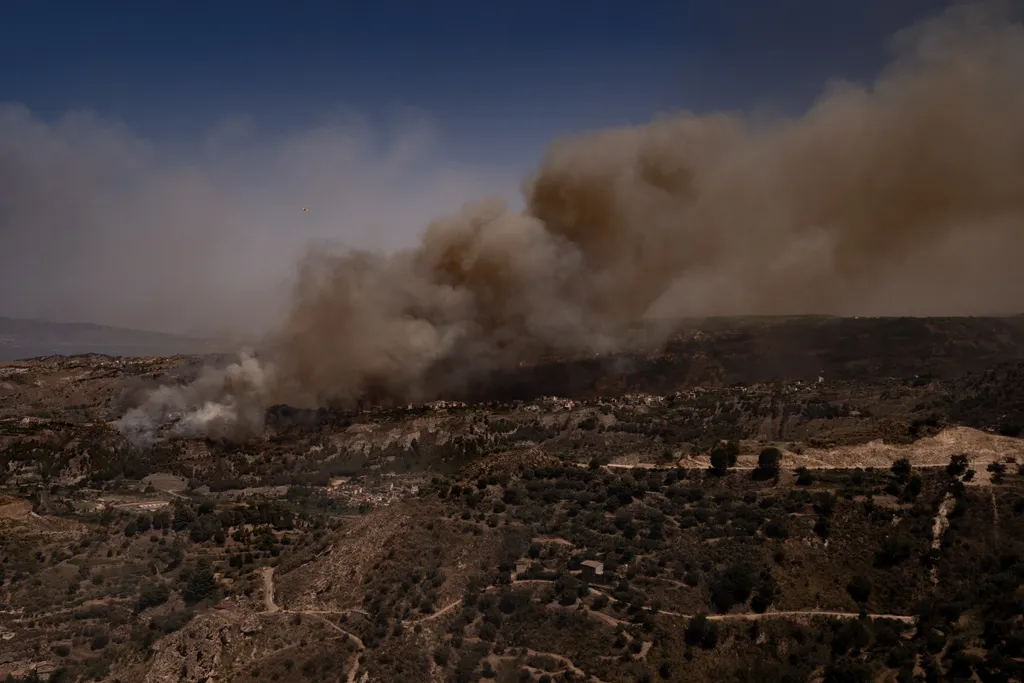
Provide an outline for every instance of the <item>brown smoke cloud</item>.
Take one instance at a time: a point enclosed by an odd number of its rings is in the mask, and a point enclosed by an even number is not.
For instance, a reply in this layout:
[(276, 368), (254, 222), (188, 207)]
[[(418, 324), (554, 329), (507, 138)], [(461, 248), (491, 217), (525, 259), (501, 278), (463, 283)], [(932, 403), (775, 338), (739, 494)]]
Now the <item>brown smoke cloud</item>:
[(291, 308), (272, 338), (261, 396), (270, 400), (312, 404), (345, 403), (374, 390), (414, 400), (456, 389), (468, 377), (543, 351), (604, 351), (622, 345), (632, 324), (654, 317), (732, 313), (961, 314), (1019, 312), (1024, 306), (1020, 258), (1024, 248), (1024, 27), (1003, 15), (962, 6), (898, 35), (896, 58), (870, 87), (834, 83), (804, 116), (782, 120), (761, 120), (734, 113), (671, 116), (644, 126), (599, 131), (556, 142), (525, 186), (526, 211), (513, 213), (498, 203), (480, 203), (429, 225), (417, 247), (389, 255), (353, 252), (311, 254), (304, 263)]
[[(643, 127), (602, 132), (553, 146), (530, 190), (529, 207), (553, 235), (569, 239), (583, 254), (587, 272), (603, 278), (594, 306), (628, 320), (658, 310), (870, 313), (985, 312), (1020, 310), (1024, 285), (1007, 254), (1020, 252), (1024, 215), (1024, 37), (1021, 26), (963, 7), (905, 33), (898, 57), (870, 88), (836, 83), (802, 118), (758, 123), (737, 115), (679, 116)], [(705, 301), (684, 303), (694, 288)]]

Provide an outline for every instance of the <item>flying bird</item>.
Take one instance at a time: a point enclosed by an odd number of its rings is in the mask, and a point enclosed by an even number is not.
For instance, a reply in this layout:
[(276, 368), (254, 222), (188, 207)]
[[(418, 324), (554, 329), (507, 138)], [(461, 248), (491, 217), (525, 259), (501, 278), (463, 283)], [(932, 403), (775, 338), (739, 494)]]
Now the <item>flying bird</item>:
[(308, 208), (306, 207), (302, 207), (302, 211), (304, 212), (308, 212)]

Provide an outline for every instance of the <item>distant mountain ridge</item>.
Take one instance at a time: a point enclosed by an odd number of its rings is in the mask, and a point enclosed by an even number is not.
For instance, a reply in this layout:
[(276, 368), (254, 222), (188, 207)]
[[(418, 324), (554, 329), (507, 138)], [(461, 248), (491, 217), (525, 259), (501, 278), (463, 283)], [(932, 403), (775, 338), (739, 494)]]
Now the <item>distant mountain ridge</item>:
[(93, 353), (122, 356), (159, 356), (189, 353), (205, 353), (215, 350), (212, 340), (180, 335), (122, 328), (86, 323), (58, 323), (40, 320), (0, 317), (0, 362), (52, 355), (75, 355)]

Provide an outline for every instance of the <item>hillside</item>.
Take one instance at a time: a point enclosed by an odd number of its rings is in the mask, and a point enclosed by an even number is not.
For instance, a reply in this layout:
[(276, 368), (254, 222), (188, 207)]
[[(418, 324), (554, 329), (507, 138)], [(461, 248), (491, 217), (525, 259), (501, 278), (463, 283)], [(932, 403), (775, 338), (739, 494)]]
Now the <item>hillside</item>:
[(267, 411), (265, 433), (243, 444), (174, 439), (141, 449), (128, 444), (110, 425), (148, 387), (194, 378), (203, 358), (53, 357), (0, 365), (0, 671), (60, 680), (159, 681), (592, 681), (800, 681), (1021, 680), (1024, 657), (1024, 477), (1023, 320), (806, 318), (687, 321), (660, 349), (608, 358), (553, 359), (508, 370), (458, 396), (427, 404), (312, 411), (277, 405)]

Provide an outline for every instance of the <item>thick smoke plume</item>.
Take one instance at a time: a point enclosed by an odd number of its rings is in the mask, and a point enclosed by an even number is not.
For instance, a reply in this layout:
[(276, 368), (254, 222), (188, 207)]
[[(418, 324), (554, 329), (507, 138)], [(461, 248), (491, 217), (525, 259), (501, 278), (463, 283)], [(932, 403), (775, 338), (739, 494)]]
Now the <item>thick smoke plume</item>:
[[(1024, 238), (1024, 29), (1019, 23), (959, 7), (898, 37), (898, 56), (870, 87), (834, 83), (802, 117), (764, 121), (732, 113), (672, 116), (644, 126), (600, 131), (554, 143), (525, 187), (526, 211), (516, 213), (493, 201), (467, 206), (458, 215), (430, 223), (417, 247), (388, 255), (355, 251), (313, 253), (304, 261), (289, 312), (268, 342), (265, 365), (257, 370), (245, 359), (220, 380), (204, 380), (203, 389), (187, 388), (174, 401), (160, 393), (124, 419), (127, 424), (152, 424), (184, 409), (186, 430), (201, 434), (208, 414), (239, 428), (258, 427), (238, 405), (349, 403), (369, 393), (414, 400), (456, 390), (469, 378), (542, 352), (595, 352), (619, 348), (634, 323), (656, 316), (735, 313), (960, 314), (1020, 311), (1024, 302), (1024, 281), (1019, 270)], [(240, 374), (259, 379), (243, 399), (234, 383)]]

